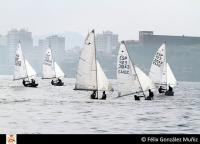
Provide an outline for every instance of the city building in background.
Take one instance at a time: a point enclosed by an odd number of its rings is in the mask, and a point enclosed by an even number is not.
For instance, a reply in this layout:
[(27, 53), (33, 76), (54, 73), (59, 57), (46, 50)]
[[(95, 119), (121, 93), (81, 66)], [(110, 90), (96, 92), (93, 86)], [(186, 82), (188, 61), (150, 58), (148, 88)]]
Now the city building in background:
[(167, 60), (175, 75), (178, 81), (200, 81), (200, 77), (199, 76), (200, 70), (198, 66), (200, 66), (200, 61), (198, 60), (200, 56), (200, 37), (187, 36), (183, 35), (178, 36), (166, 35), (155, 35), (153, 31), (140, 31), (139, 34), (139, 41), (133, 41), (135, 40), (127, 41), (126, 42), (130, 55), (139, 66), (143, 70), (148, 74), (153, 58), (157, 50), (161, 45), (162, 43), (166, 42), (166, 44)]
[(54, 59), (58, 62), (62, 62), (65, 58), (66, 54), (65, 47), (65, 38), (61, 36), (55, 35), (51, 35), (53, 36), (48, 36), (47, 38), (39, 40), (39, 42), (37, 43), (39, 43), (38, 47), (42, 50), (42, 53), (45, 53), (45, 50), (50, 46), (53, 52)]
[(96, 45), (97, 51), (101, 51), (103, 52), (110, 53), (115, 50), (116, 50), (119, 44), (118, 40), (118, 36), (117, 34), (113, 34), (113, 33), (109, 31), (105, 31), (101, 34), (97, 34), (96, 37)]
[(7, 38), (8, 57), (8, 61), (9, 65), (13, 65), (14, 63), (15, 53), (17, 45), (20, 40), (21, 44), (24, 54), (26, 54), (28, 58), (29, 57), (28, 55), (30, 54), (32, 49), (33, 49), (33, 42), (32, 33), (24, 29), (19, 30), (15, 29), (11, 29), (13, 30), (8, 31)]

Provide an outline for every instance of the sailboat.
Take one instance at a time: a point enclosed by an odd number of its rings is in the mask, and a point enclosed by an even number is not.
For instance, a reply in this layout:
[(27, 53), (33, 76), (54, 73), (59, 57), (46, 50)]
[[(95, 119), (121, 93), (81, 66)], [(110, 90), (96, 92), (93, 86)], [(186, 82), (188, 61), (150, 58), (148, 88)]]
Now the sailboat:
[[(64, 73), (57, 63), (53, 60), (52, 50), (49, 46), (49, 48), (46, 49), (48, 50), (46, 50), (43, 64), (42, 75), (43, 73), (42, 79), (52, 79), (51, 84), (55, 86), (63, 86), (64, 84), (61, 80), (60, 78), (64, 77), (65, 74)], [(55, 79), (55, 78), (59, 80), (54, 81), (53, 79)]]
[(25, 59), (23, 55), (21, 47), (21, 43), (19, 41), (16, 51), (15, 62), (14, 69), (14, 73), (13, 80), (18, 80), (22, 79), (23, 81), (23, 85), (26, 87), (36, 87), (39, 85), (35, 83), (36, 72), (35, 71), (28, 61), (28, 60)]
[(131, 59), (127, 50), (126, 45), (124, 41), (122, 41), (120, 45), (120, 46), (117, 59), (117, 79), (119, 84), (118, 93), (118, 97), (126, 96), (131, 95), (138, 95), (141, 97), (147, 98), (148, 92), (150, 88), (153, 91), (155, 88), (153, 83), (150, 79), (139, 67), (135, 65)]
[(80, 90), (97, 92), (97, 100), (98, 98), (98, 91), (113, 91), (113, 89), (98, 61), (96, 59), (96, 52), (95, 37), (95, 33), (93, 29), (87, 36), (85, 40), (84, 46), (82, 50), (79, 58), (79, 62), (76, 74), (76, 81), (74, 90)]
[[(167, 64), (166, 53), (166, 46), (164, 42), (157, 51), (152, 62), (151, 68), (150, 69), (149, 76), (151, 79), (155, 84), (157, 88), (160, 86), (164, 87), (167, 90), (168, 87), (175, 87), (177, 84), (176, 78), (175, 77), (168, 63)], [(170, 96), (174, 95), (174, 92), (170, 92), (172, 93), (165, 93), (165, 95), (169, 95)]]

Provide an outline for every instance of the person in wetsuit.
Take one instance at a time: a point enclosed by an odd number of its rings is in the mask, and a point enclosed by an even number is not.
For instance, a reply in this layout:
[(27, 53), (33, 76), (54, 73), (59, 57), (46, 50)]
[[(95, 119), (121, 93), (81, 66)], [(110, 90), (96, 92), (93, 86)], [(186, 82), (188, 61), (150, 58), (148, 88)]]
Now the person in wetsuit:
[(147, 99), (144, 100), (152, 100), (154, 96), (154, 94), (151, 90), (150, 88), (149, 90), (149, 96), (145, 98)]
[(134, 95), (135, 100), (140, 100), (140, 97), (136, 95)]
[(163, 91), (167, 89), (164, 89), (161, 85), (158, 90), (159, 93), (164, 93), (166, 91)]
[(106, 94), (104, 90), (103, 92), (101, 100), (102, 98), (102, 100), (106, 100)]
[(99, 99), (97, 98), (96, 97), (96, 91), (95, 89), (91, 95), (91, 99)]

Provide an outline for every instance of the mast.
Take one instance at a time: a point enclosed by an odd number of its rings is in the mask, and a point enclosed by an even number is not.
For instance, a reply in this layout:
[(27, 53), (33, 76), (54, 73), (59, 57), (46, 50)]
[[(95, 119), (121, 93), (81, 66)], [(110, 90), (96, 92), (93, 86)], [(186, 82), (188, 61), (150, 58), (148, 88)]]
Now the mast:
[(141, 84), (138, 76), (135, 68), (135, 65), (130, 58), (128, 51), (126, 46), (125, 41), (122, 41), (123, 45), (124, 44), (127, 51), (128, 56), (132, 64), (137, 78), (142, 91), (142, 92), (145, 98), (145, 94)]
[(94, 33), (94, 42), (95, 56), (95, 60), (96, 74), (96, 79), (97, 93), (97, 99), (98, 97), (98, 84), (97, 71), (97, 67), (96, 56), (97, 58), (96, 53), (96, 47), (95, 36), (95, 32), (93, 28), (92, 32)]
[[(27, 67), (25, 62), (25, 58), (23, 54), (23, 51), (22, 53), (23, 59), (25, 66), (27, 76), (28, 80), (29, 81), (30, 81), (27, 70)], [(21, 47), (21, 43), (19, 39), (19, 43)], [(22, 47), (21, 50), (22, 52)], [(25, 78), (26, 78), (26, 77), (25, 76)]]
[(166, 54), (167, 56), (166, 49), (166, 41), (164, 42), (165, 44), (165, 63), (166, 75), (166, 91), (168, 86), (167, 81), (167, 58)]
[(52, 47), (51, 49), (51, 45), (50, 43), (49, 47), (51, 51), (52, 60), (54, 72), (55, 72), (55, 79), (56, 77), (56, 73), (54, 61)]

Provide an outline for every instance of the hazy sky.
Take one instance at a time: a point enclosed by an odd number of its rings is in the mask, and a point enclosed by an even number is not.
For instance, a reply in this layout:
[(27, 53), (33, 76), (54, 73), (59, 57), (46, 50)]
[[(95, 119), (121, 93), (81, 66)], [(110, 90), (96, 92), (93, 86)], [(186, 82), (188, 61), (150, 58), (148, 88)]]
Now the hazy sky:
[(100, 32), (104, 30), (110, 30), (120, 35), (120, 40), (125, 39), (138, 39), (138, 30), (153, 30), (156, 34), (187, 35), (200, 36), (200, 0), (0, 0), (0, 33), (4, 34), (12, 28), (26, 28), (34, 34), (32, 35), (41, 35), (54, 32), (54, 33), (66, 31), (72, 31), (79, 32), (84, 35), (91, 29), (95, 28), (96, 32)]

